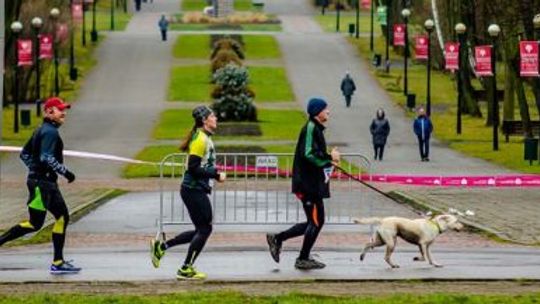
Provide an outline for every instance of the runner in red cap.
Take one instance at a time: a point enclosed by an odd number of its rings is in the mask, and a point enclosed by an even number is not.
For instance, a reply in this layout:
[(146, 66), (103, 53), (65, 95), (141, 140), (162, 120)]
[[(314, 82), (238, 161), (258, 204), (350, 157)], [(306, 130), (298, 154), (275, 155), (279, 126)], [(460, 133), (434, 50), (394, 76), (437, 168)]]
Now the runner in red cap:
[(47, 210), (52, 213), (56, 221), (52, 230), (52, 239), (54, 250), (54, 257), (50, 269), (51, 274), (57, 274), (78, 273), (81, 269), (64, 260), (63, 251), (66, 230), (69, 220), (69, 213), (57, 183), (58, 175), (64, 176), (70, 184), (75, 180), (75, 176), (63, 163), (63, 143), (58, 131), (59, 127), (64, 123), (66, 111), (71, 106), (58, 97), (50, 97), (44, 104), (44, 120), (42, 124), (33, 134), (24, 147), (20, 155), (21, 159), (28, 168), (27, 186), (29, 193), (29, 197), (27, 203), (29, 215), (29, 219), (13, 227), (0, 236), (0, 246), (9, 241), (14, 240), (26, 234), (38, 231), (44, 224)]

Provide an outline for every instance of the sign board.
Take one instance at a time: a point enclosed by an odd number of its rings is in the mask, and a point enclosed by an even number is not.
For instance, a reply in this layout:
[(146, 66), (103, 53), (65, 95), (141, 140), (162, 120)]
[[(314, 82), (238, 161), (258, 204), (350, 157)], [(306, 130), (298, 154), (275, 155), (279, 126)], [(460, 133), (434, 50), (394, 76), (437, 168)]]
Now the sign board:
[(427, 35), (420, 35), (415, 38), (416, 44), (416, 59), (428, 59), (428, 39)]
[(406, 28), (405, 24), (395, 24), (394, 27), (394, 46), (405, 46), (405, 32)]
[(484, 45), (475, 47), (475, 57), (476, 63), (475, 68), (475, 72), (477, 76), (493, 76), (492, 65), (492, 45)]
[(257, 156), (256, 159), (256, 167), (273, 168), (278, 168), (278, 157), (276, 156)]
[(537, 41), (520, 41), (520, 77), (539, 77), (539, 45)]
[(445, 45), (445, 69), (453, 71), (458, 70), (459, 70), (459, 47), (460, 47), (459, 43), (453, 42), (447, 42)]
[(33, 60), (32, 56), (33, 52), (33, 47), (32, 40), (30, 39), (18, 39), (17, 44), (18, 52), (18, 66), (30, 66), (33, 64)]

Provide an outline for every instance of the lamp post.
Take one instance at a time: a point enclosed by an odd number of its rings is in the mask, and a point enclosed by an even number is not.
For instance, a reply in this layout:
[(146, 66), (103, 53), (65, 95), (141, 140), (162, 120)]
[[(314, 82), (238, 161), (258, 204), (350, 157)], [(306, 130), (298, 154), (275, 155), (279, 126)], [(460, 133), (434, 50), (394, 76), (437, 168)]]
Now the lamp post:
[(434, 27), (434, 23), (432, 19), (427, 19), (424, 24), (424, 27), (428, 35), (427, 36), (427, 89), (426, 100), (427, 110), (427, 115), (430, 116), (431, 114), (431, 34), (433, 31)]
[(498, 152), (498, 130), (499, 112), (497, 95), (496, 72), (496, 62), (497, 44), (496, 44), (498, 36), (501, 30), (497, 24), (491, 24), (488, 28), (488, 32), (492, 39), (492, 62), (491, 60), (493, 77), (492, 92), (492, 111), (493, 123), (492, 121), (493, 129), (493, 150)]
[(115, 26), (114, 23), (114, 13), (115, 2), (116, 1), (112, 0), (110, 2), (110, 30), (113, 31), (114, 31)]
[[(535, 31), (536, 38), (540, 44), (540, 14), (537, 14), (533, 19), (533, 23)], [(535, 97), (538, 109), (539, 107), (540, 109), (540, 79), (536, 78), (535, 81), (536, 84)]]
[(36, 106), (36, 114), (39, 118), (41, 116), (40, 83), (40, 44), (39, 33), (41, 28), (43, 24), (43, 20), (39, 17), (35, 17), (31, 20), (31, 24), (34, 31), (34, 45), (35, 43), (34, 51), (35, 55), (34, 55), (36, 67), (36, 84), (35, 82), (36, 88), (35, 87), (36, 101), (35, 99)]
[(392, 4), (392, 0), (387, 0), (387, 26), (386, 30), (387, 30), (386, 37), (386, 41), (385, 62), (385, 72), (388, 73), (390, 72), (390, 57), (389, 53), (390, 37), (393, 31), (391, 22), (392, 18), (391, 14), (392, 10), (391, 11)]
[(81, 2), (82, 12), (82, 33), (81, 31), (82, 46), (86, 46), (86, 5), (85, 1), (83, 1)]
[(370, 51), (373, 52), (374, 48), (374, 1), (371, 1), (370, 10), (370, 18), (371, 16), (370, 25)]
[(19, 61), (19, 55), (17, 42), (20, 33), (23, 29), (22, 23), (18, 21), (14, 21), (10, 27), (13, 33), (15, 42), (14, 52), (15, 58), (14, 81), (14, 88), (13, 95), (15, 108), (14, 111), (14, 133), (18, 133), (19, 129)]
[(60, 89), (59, 88), (59, 73), (58, 75), (59, 62), (57, 46), (58, 46), (57, 39), (57, 21), (60, 14), (60, 10), (57, 8), (52, 8), (50, 11), (49, 15), (53, 22), (53, 40), (54, 72), (54, 80), (55, 96), (59, 96)]
[[(74, 24), (73, 12), (71, 11), (71, 21), (70, 42), (70, 56), (69, 60), (70, 68), (70, 79), (73, 81), (77, 80), (77, 78), (78, 74), (77, 69), (75, 66), (75, 57), (74, 42), (75, 22)], [(70, 0), (70, 9), (73, 10), (73, 0)]]
[(462, 79), (461, 75), (464, 65), (465, 58), (463, 54), (463, 50), (465, 49), (465, 35), (467, 28), (463, 23), (459, 23), (454, 27), (458, 37), (459, 43), (458, 57), (459, 69), (457, 73), (458, 90), (457, 107), (457, 116), (456, 133), (461, 135), (462, 127), (461, 113), (463, 94), (462, 83)]
[(340, 4), (340, 0), (337, 0), (335, 5), (336, 9), (336, 32), (339, 32), (340, 30), (340, 10), (341, 6)]
[(92, 25), (91, 36), (91, 40), (92, 42), (96, 42), (98, 40), (98, 36), (96, 24), (96, 6), (97, 0), (94, 0), (92, 4)]
[(408, 94), (408, 58), (409, 52), (408, 31), (408, 22), (411, 11), (406, 8), (401, 11), (401, 14), (403, 18), (405, 26), (405, 34), (404, 32), (405, 40), (404, 62), (404, 95), (407, 96)]
[(360, 0), (355, 0), (356, 6), (356, 15), (355, 32), (355, 38), (358, 39), (359, 39), (359, 27), (360, 9)]

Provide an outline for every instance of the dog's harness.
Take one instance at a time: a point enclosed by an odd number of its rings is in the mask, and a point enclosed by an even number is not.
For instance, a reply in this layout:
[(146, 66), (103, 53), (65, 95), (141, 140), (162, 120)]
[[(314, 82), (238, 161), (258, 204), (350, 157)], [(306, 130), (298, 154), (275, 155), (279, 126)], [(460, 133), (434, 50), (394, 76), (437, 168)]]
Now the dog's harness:
[(433, 225), (437, 228), (439, 234), (442, 234), (443, 232), (440, 226), (436, 221), (428, 220), (429, 223)]

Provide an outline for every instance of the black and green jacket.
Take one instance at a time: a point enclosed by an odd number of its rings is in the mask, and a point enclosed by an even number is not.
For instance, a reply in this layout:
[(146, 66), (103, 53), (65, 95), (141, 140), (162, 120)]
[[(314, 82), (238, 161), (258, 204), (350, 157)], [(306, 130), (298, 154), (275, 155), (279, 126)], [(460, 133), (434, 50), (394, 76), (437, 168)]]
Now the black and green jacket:
[(329, 184), (328, 180), (325, 176), (325, 168), (331, 168), (331, 157), (327, 151), (326, 143), (323, 132), (325, 127), (314, 119), (311, 118), (302, 129), (299, 136), (294, 157), (292, 180), (292, 193), (300, 193), (309, 198), (321, 199), (330, 197)]

